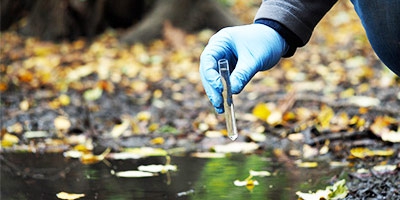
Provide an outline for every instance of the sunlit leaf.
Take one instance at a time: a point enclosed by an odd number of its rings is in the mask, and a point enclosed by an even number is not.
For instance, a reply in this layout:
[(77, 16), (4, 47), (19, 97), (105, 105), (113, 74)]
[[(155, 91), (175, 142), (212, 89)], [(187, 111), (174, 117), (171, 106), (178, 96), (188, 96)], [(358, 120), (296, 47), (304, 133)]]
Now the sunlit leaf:
[(306, 200), (319, 200), (342, 199), (346, 197), (349, 191), (345, 183), (346, 183), (344, 179), (337, 182), (332, 186), (327, 186), (325, 190), (318, 190), (314, 193), (304, 193), (299, 191), (295, 194), (299, 196), (299, 199)]
[(354, 104), (358, 106), (363, 107), (378, 106), (380, 104), (380, 100), (376, 98), (372, 97), (364, 96), (353, 96), (348, 99), (348, 101), (349, 103)]
[(262, 177), (271, 176), (271, 173), (267, 171), (258, 171), (251, 170), (249, 171), (250, 175), (251, 176), (256, 177), (254, 176)]
[(266, 122), (271, 125), (274, 126), (281, 124), (282, 120), (283, 114), (280, 110), (275, 110), (277, 109), (273, 110), (272, 111), (268, 117), (267, 116)]
[(206, 137), (213, 138), (223, 137), (225, 135), (220, 131), (214, 131), (210, 130), (205, 132)]
[(117, 153), (111, 153), (107, 155), (108, 160), (109, 159), (120, 160), (135, 159), (138, 159), (143, 157), (145, 157), (141, 155), (128, 152), (117, 152), (119, 153), (115, 152)]
[(83, 152), (82, 151), (74, 150), (68, 150), (70, 151), (65, 151), (63, 154), (64, 157), (69, 158), (80, 158), (83, 154)]
[(27, 111), (29, 108), (29, 102), (26, 100), (24, 100), (20, 102), (19, 105), (20, 109), (23, 111)]
[(370, 150), (369, 148), (359, 147), (355, 147), (357, 148), (352, 148), (350, 151), (351, 155), (357, 158), (363, 159), (367, 157), (378, 156), (382, 156), (384, 157), (391, 156), (394, 154), (394, 150), (390, 149), (384, 150)]
[(215, 152), (220, 153), (250, 153), (258, 149), (259, 147), (259, 145), (255, 143), (251, 142), (250, 143), (242, 142), (233, 142), (235, 143), (230, 143), (222, 145), (215, 145), (214, 148)]
[(248, 180), (243, 180), (245, 181), (236, 180), (234, 181), (234, 185), (237, 186), (242, 187), (240, 186), (255, 185), (259, 185), (258, 181), (254, 180), (250, 180), (252, 179)]
[(397, 166), (395, 165), (378, 165), (373, 167), (373, 171), (376, 171), (374, 172), (382, 174), (385, 173), (390, 173), (394, 172), (397, 168)]
[(24, 132), (24, 135), (23, 133), (24, 138), (28, 139), (39, 138), (45, 138), (50, 136), (50, 134), (46, 131), (26, 131), (28, 132)]
[(54, 125), (56, 129), (60, 131), (64, 131), (68, 130), (71, 126), (71, 122), (70, 121), (67, 117), (63, 116), (59, 116), (54, 119)]
[(131, 178), (135, 178), (150, 177), (157, 176), (157, 173), (146, 172), (142, 171), (135, 170), (123, 171), (116, 172), (112, 170), (111, 173), (112, 174), (118, 177)]
[(114, 125), (114, 126), (110, 133), (112, 137), (116, 138), (123, 134), (128, 128), (130, 124), (130, 120), (129, 117), (125, 116), (122, 117), (122, 122), (119, 124)]
[(397, 132), (392, 130), (387, 132), (383, 132), (381, 136), (382, 140), (385, 141), (391, 142), (394, 143), (400, 143), (400, 128)]
[(142, 165), (138, 167), (138, 170), (141, 171), (156, 173), (166, 173), (168, 171), (177, 171), (177, 166), (175, 165), (158, 165), (152, 164), (154, 165)]
[(225, 158), (226, 156), (226, 154), (225, 153), (221, 153), (207, 152), (196, 152), (191, 154), (192, 157), (203, 158)]
[(374, 155), (374, 154), (370, 149), (361, 147), (357, 147), (359, 148), (354, 148), (350, 150), (351, 155), (357, 158), (361, 158), (362, 159), (368, 156), (369, 157)]
[(143, 147), (139, 147), (141, 148), (127, 148), (123, 151), (126, 152), (138, 155), (143, 157), (154, 156), (164, 156), (168, 155), (167, 151), (163, 149), (159, 148)]
[(267, 138), (265, 134), (256, 132), (253, 132), (248, 135), (248, 136), (252, 141), (257, 142), (262, 142), (266, 141)]
[(309, 162), (297, 161), (296, 164), (298, 167), (303, 168), (314, 168), (318, 166), (318, 163), (316, 162)]
[(66, 193), (68, 192), (60, 192), (56, 194), (57, 198), (67, 200), (71, 200), (78, 199), (82, 197), (85, 197), (85, 194), (68, 193)]

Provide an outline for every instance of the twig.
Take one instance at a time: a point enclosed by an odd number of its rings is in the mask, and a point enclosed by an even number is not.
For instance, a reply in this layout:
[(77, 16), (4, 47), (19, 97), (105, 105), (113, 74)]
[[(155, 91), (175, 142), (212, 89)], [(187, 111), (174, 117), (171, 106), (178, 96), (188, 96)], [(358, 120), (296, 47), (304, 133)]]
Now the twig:
[(325, 134), (311, 139), (311, 140), (304, 142), (307, 144), (312, 146), (318, 144), (324, 143), (327, 140), (333, 141), (334, 140), (338, 140), (342, 139), (342, 140), (350, 138), (359, 137), (365, 137), (369, 136), (368, 132), (364, 131), (356, 131), (354, 132), (343, 132), (337, 133)]

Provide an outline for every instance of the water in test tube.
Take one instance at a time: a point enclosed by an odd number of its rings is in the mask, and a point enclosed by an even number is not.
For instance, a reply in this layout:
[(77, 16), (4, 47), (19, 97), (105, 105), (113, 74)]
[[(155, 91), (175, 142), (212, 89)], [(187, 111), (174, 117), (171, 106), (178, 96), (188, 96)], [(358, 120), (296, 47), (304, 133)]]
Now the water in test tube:
[(223, 91), (222, 93), (224, 101), (224, 106), (226, 123), (227, 127), (228, 136), (233, 142), (238, 136), (238, 135), (234, 110), (234, 106), (232, 98), (231, 86), (229, 77), (230, 75), (229, 68), (229, 64), (227, 60), (226, 59), (222, 59), (218, 61), (219, 70), (223, 87)]

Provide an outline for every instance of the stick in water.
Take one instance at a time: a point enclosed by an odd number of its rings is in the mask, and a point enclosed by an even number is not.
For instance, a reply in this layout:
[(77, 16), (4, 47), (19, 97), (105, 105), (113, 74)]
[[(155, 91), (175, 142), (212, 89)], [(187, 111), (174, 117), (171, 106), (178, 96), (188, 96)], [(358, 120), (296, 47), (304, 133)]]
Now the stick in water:
[(229, 77), (230, 75), (229, 68), (229, 64), (227, 60), (226, 59), (222, 59), (218, 61), (219, 70), (221, 78), (222, 83), (224, 88), (222, 93), (224, 101), (224, 106), (226, 123), (227, 127), (228, 136), (233, 142), (238, 137), (238, 133), (237, 131), (235, 115), (234, 110), (234, 106), (232, 98), (231, 86)]

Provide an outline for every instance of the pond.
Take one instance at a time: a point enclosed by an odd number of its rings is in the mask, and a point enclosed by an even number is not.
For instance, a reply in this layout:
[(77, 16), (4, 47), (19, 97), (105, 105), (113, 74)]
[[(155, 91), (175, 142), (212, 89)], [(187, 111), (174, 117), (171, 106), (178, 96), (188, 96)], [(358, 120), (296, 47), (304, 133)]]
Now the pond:
[[(110, 172), (113, 170), (118, 171), (135, 170), (139, 165), (160, 164), (165, 164), (165, 157), (150, 157), (138, 159), (122, 160), (113, 160), (108, 163), (102, 162), (90, 165), (85, 165), (75, 159), (68, 159), (59, 153), (34, 154), (30, 153), (2, 153), (1, 176), (1, 199), (58, 199), (56, 194), (62, 192), (84, 194), (83, 199), (203, 199), (296, 199), (295, 191), (306, 191), (324, 188), (329, 184), (329, 179), (343, 169), (333, 169), (323, 165), (316, 168), (290, 168), (281, 163), (277, 163), (267, 152), (262, 155), (255, 155), (234, 154), (221, 158), (198, 158), (187, 155), (171, 157), (171, 164), (176, 165), (178, 170), (152, 177), (132, 178), (117, 177)], [(243, 180), (247, 178), (250, 170), (271, 172), (271, 176), (252, 178), (259, 183), (251, 191), (245, 187), (234, 186), (234, 180)]]

